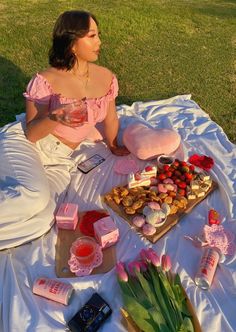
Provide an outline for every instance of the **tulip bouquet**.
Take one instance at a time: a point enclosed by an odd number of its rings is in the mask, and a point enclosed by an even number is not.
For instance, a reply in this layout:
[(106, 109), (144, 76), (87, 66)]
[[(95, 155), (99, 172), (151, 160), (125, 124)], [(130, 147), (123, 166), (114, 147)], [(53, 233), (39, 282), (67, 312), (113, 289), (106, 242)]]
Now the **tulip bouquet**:
[(170, 270), (171, 268), (171, 261), (169, 255), (164, 255), (160, 258), (153, 249), (143, 250), (140, 253), (140, 259), (136, 261), (129, 263), (127, 267), (121, 262), (117, 263), (116, 270), (119, 284), (121, 288), (123, 300), (125, 308), (132, 319), (140, 329), (141, 331), (148, 332), (194, 332), (194, 328), (190, 313), (187, 304), (187, 298), (183, 288), (178, 274), (172, 274)]

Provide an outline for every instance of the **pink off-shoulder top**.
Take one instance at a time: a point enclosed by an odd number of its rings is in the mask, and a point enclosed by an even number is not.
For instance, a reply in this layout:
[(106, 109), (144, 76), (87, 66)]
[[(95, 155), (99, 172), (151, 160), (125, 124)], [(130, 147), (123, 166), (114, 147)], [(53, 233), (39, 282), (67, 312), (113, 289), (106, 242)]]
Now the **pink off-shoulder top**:
[[(118, 83), (116, 78), (114, 74), (113, 74), (110, 86), (108, 92), (104, 96), (97, 98), (86, 98), (87, 107), (88, 111), (88, 123), (78, 127), (74, 128), (69, 127), (59, 123), (58, 124), (53, 132), (56, 136), (61, 137), (71, 142), (78, 143), (91, 136), (91, 132), (92, 133), (97, 122), (102, 122), (105, 118), (107, 113), (108, 107), (110, 101), (115, 99), (118, 94)], [(26, 99), (32, 101), (36, 104), (43, 104), (49, 106), (49, 111), (57, 108), (61, 106), (67, 104), (78, 101), (77, 99), (73, 99), (65, 97), (60, 94), (54, 93), (51, 86), (45, 77), (38, 73), (30, 80), (25, 93), (22, 93)]]

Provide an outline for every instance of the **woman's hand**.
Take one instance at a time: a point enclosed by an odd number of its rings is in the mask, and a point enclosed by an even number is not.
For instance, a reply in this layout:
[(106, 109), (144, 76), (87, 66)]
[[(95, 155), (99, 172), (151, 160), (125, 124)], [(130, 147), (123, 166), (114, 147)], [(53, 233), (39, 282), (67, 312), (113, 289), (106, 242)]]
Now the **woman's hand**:
[(125, 156), (131, 153), (129, 151), (125, 146), (112, 146), (114, 147), (110, 147), (111, 152), (115, 155), (120, 156)]

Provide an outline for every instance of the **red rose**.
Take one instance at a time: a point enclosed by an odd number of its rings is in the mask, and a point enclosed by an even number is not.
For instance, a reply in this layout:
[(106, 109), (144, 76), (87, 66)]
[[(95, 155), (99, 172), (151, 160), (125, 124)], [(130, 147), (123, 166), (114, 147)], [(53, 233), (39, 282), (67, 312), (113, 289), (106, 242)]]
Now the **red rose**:
[(190, 156), (188, 161), (192, 164), (207, 171), (209, 171), (214, 165), (214, 160), (210, 157), (203, 155), (199, 155), (195, 154), (191, 156)]
[(107, 213), (94, 210), (90, 210), (92, 211), (87, 211), (82, 218), (79, 223), (79, 227), (82, 234), (89, 236), (94, 237), (94, 233), (93, 224), (98, 220), (103, 218), (104, 217), (108, 216), (108, 214)]

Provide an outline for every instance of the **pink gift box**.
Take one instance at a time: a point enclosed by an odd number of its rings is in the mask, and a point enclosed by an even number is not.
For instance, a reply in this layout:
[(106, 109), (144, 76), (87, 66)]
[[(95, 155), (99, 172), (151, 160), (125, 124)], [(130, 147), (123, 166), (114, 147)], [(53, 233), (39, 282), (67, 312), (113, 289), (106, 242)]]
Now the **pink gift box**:
[(109, 247), (117, 242), (119, 237), (119, 230), (110, 216), (101, 219), (97, 221), (93, 224), (95, 236), (98, 242), (101, 246), (103, 248)]
[(73, 230), (76, 228), (78, 221), (78, 206), (77, 204), (69, 203), (62, 203), (59, 208), (57, 212), (55, 217), (58, 228), (65, 229)]

